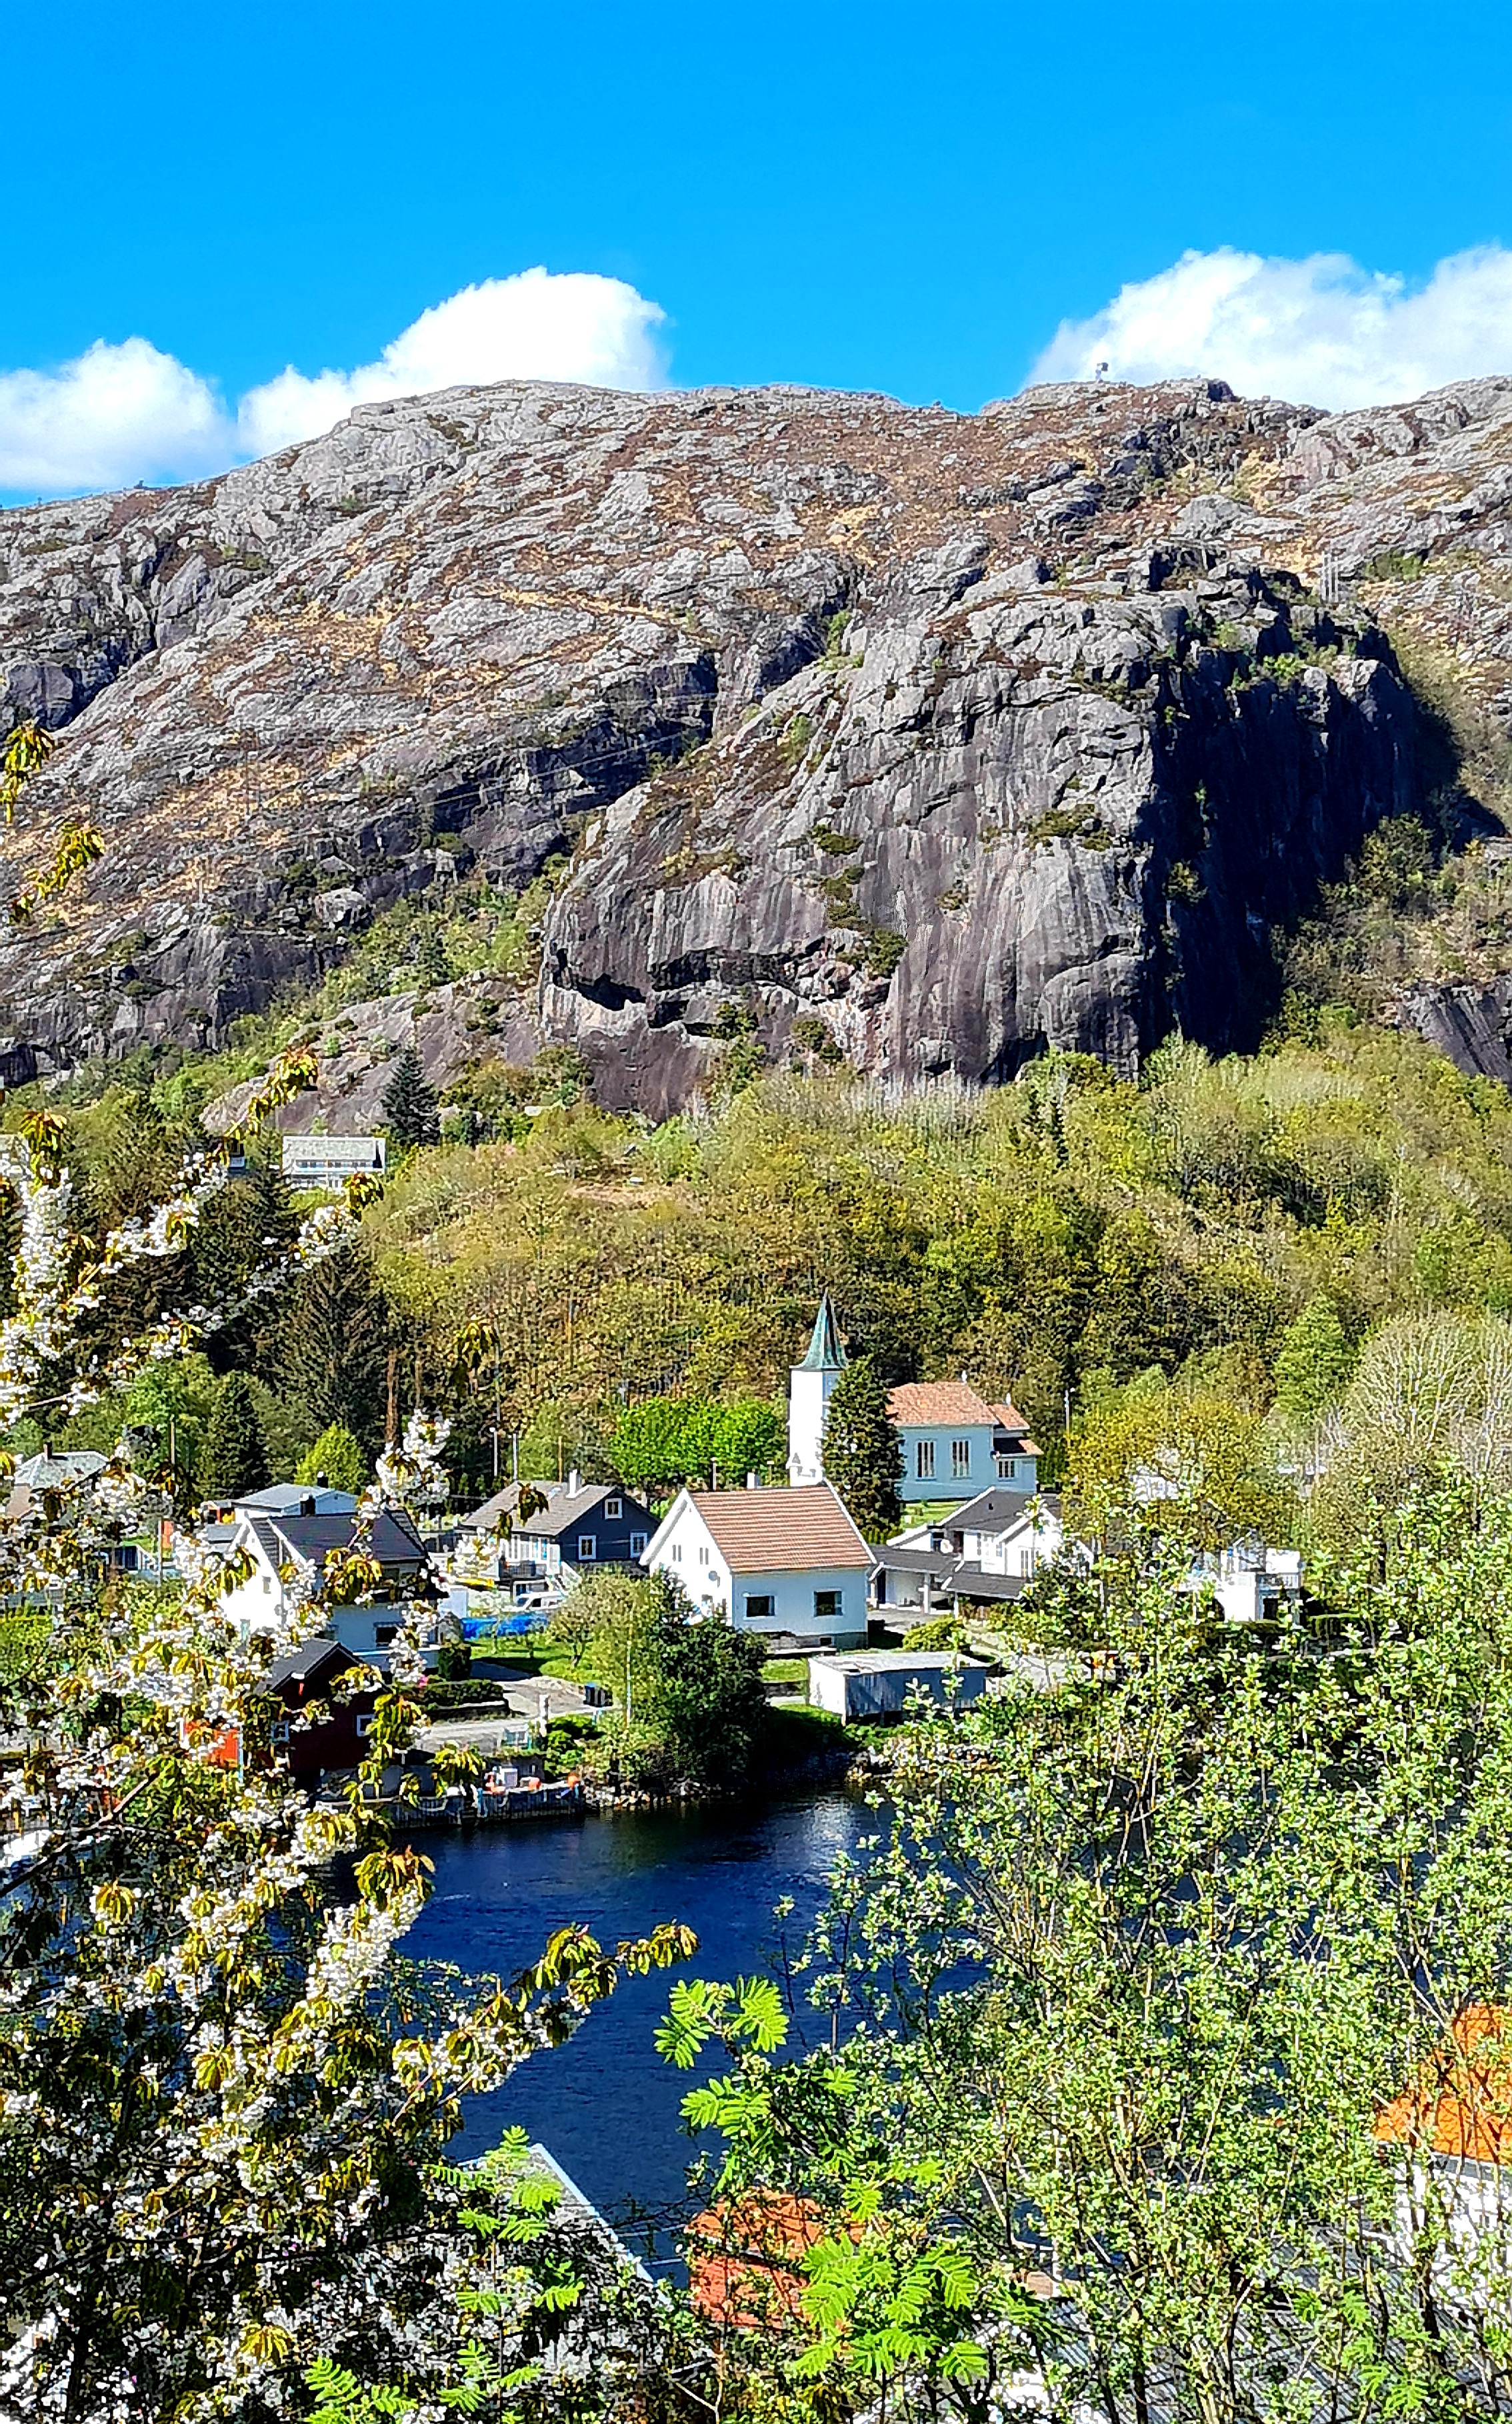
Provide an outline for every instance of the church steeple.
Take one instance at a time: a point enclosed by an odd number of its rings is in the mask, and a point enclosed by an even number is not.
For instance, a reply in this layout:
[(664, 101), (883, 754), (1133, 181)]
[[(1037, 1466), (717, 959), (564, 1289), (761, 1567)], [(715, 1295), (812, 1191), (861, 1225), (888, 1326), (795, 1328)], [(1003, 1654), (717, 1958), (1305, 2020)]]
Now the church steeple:
[(821, 1300), (805, 1357), (791, 1369), (788, 1406), (788, 1476), (793, 1485), (810, 1485), (823, 1478), (822, 1443), (829, 1399), (848, 1362), (827, 1293)]
[(808, 1349), (798, 1369), (820, 1372), (836, 1372), (846, 1367), (847, 1360), (827, 1293), (822, 1298), (815, 1321)]

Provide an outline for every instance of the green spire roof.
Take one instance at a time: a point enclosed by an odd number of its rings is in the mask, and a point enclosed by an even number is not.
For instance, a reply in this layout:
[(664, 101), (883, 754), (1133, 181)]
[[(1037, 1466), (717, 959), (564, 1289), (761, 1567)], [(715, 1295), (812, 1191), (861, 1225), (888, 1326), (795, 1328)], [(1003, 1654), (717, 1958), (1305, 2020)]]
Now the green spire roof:
[(799, 1368), (818, 1371), (845, 1369), (847, 1360), (827, 1294), (822, 1298), (816, 1318), (808, 1349)]

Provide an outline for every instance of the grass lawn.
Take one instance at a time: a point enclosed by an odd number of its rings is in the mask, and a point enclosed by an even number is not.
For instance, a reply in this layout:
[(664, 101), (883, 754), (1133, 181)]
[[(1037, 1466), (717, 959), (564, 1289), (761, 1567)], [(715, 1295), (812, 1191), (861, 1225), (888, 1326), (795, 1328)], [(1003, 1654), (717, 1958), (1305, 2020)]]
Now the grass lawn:
[(541, 1677), (578, 1682), (608, 1681), (597, 1673), (591, 1650), (583, 1652), (575, 1665), (571, 1652), (542, 1635), (531, 1636), (504, 1636), (495, 1644), (483, 1639), (471, 1642), (473, 1676)]
[(783, 1659), (769, 1659), (764, 1662), (761, 1672), (763, 1682), (788, 1684), (806, 1688), (807, 1677), (807, 1660), (801, 1657)]

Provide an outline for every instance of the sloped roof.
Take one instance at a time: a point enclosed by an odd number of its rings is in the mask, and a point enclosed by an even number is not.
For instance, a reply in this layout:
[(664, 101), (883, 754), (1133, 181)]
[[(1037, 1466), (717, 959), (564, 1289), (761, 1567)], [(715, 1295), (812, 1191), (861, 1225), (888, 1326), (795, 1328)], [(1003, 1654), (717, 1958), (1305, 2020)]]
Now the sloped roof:
[(359, 1662), (344, 1647), (331, 1636), (318, 1635), (310, 1638), (277, 1658), (269, 1667), (263, 1687), (264, 1693), (278, 1692), (285, 1683), (297, 1682), (302, 1688), (328, 1672), (340, 1672)]
[(956, 1425), (966, 1427), (989, 1425), (1018, 1434), (1027, 1433), (1027, 1419), (1008, 1401), (989, 1401), (963, 1380), (905, 1383), (894, 1388), (889, 1394), (889, 1411), (895, 1425), (913, 1427), (932, 1427)]
[(573, 1492), (565, 1484), (552, 1482), (507, 1483), (481, 1507), (461, 1520), (466, 1528), (476, 1532), (495, 1529), (504, 1516), (512, 1517), (525, 1489), (540, 1492), (548, 1503), (533, 1516), (511, 1523), (515, 1536), (555, 1539), (599, 1507), (608, 1497), (622, 1499), (628, 1509), (649, 1517), (649, 1511), (635, 1494), (619, 1482), (585, 1486)]
[(808, 1348), (798, 1368), (816, 1371), (839, 1370), (846, 1367), (847, 1359), (827, 1293), (821, 1300), (815, 1322)]
[(239, 1511), (279, 1516), (297, 1513), (306, 1499), (318, 1502), (323, 1498), (328, 1503), (316, 1510), (327, 1514), (355, 1512), (358, 1501), (353, 1493), (336, 1490), (326, 1484), (279, 1483), (246, 1494), (229, 1502), (216, 1500), (216, 1504), (229, 1503)]
[(71, 1481), (92, 1478), (103, 1471), (109, 1459), (103, 1452), (92, 1450), (61, 1450), (49, 1447), (20, 1461), (14, 1469), (13, 1479), (15, 1486), (37, 1490), (57, 1489)]
[(1512, 2163), (1512, 2012), (1493, 2005), (1470, 2006), (1452, 2023), (1452, 2046), (1440, 2049), (1423, 2066), (1414, 2083), (1377, 2113), (1375, 2132), (1379, 2142), (1407, 2145), (1415, 2151), (1491, 2163)]
[(1036, 1503), (1037, 1493), (1004, 1484), (987, 1489), (953, 1509), (946, 1528), (955, 1531), (974, 1530), (995, 1534), (1007, 1530), (1023, 1519)]
[(330, 1551), (348, 1549), (359, 1528), (365, 1533), (364, 1544), (383, 1566), (411, 1566), (424, 1562), (425, 1547), (406, 1516), (398, 1511), (384, 1510), (372, 1520), (371, 1526), (361, 1525), (354, 1515), (279, 1516), (261, 1515), (250, 1518), (250, 1527), (276, 1568), (291, 1557), (319, 1566)]
[(689, 1493), (691, 1504), (705, 1523), (733, 1573), (872, 1567), (874, 1556), (831, 1483), (823, 1482), (790, 1488), (778, 1487)]

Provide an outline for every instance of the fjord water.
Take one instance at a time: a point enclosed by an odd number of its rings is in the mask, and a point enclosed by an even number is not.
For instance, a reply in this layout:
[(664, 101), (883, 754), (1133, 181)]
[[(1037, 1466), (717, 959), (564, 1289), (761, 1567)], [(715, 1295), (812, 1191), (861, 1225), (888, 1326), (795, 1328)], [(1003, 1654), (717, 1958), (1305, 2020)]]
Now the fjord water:
[[(740, 1810), (629, 1812), (572, 1823), (515, 1824), (461, 1834), (426, 1833), (419, 1845), (435, 1862), (435, 1892), (405, 1950), (509, 1978), (536, 1958), (555, 1928), (581, 1922), (606, 1946), (675, 1920), (694, 1928), (700, 1950), (680, 1970), (625, 1981), (566, 2046), (533, 2056), (498, 2095), (472, 2103), (456, 2152), (477, 2154), (513, 2124), (545, 2145), (599, 2209), (614, 2218), (632, 2205), (657, 2209), (679, 2198), (694, 2147), (681, 2129), (679, 2107), (692, 2078), (661, 2062), (651, 2040), (676, 1975), (732, 1980), (772, 1966), (784, 1938), (796, 1952), (836, 1858), (879, 1831), (879, 1815), (861, 1799), (837, 1793)], [(794, 1914), (778, 1925), (772, 1906), (790, 1896)]]

